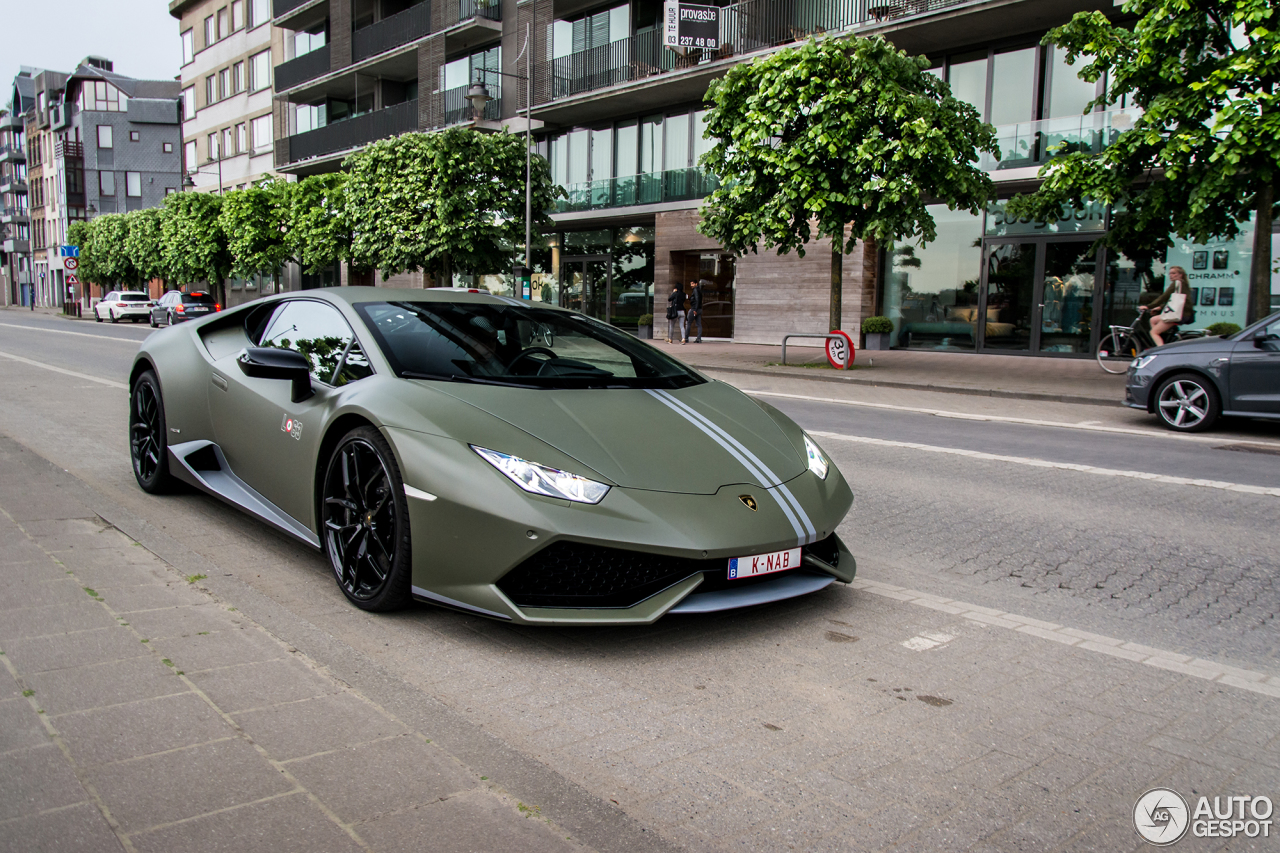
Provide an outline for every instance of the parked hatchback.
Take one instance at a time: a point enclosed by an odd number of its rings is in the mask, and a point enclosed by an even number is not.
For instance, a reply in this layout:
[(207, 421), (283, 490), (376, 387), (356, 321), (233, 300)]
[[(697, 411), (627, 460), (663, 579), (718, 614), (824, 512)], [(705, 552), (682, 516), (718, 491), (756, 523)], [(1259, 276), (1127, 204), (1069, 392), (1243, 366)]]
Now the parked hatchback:
[(162, 296), (154, 305), (150, 313), (150, 323), (153, 328), (163, 325), (171, 325), (187, 320), (196, 319), (221, 310), (211, 294), (201, 291), (185, 293), (178, 291), (170, 291)]
[(1146, 351), (1132, 361), (1127, 374), (1125, 405), (1156, 414), (1164, 426), (1177, 431), (1198, 431), (1207, 429), (1222, 415), (1280, 420), (1280, 313), (1276, 313), (1233, 336), (1190, 339), (1173, 343)]
[(99, 323), (107, 319), (114, 323), (124, 318), (138, 323), (148, 318), (154, 303), (146, 293), (127, 291), (113, 291), (106, 294), (94, 307), (95, 318)]

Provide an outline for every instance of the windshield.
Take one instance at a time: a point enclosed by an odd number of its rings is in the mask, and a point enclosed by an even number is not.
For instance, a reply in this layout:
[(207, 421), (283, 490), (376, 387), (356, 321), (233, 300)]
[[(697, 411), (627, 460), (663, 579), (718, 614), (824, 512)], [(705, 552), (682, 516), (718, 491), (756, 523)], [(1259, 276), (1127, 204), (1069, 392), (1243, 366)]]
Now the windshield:
[(194, 292), (190, 293), (182, 294), (182, 302), (185, 304), (214, 304), (214, 299), (209, 293), (203, 292)]
[(119, 296), (119, 301), (130, 302), (140, 302), (149, 301), (149, 297), (143, 294), (137, 293), (126, 293)]
[(478, 302), (376, 302), (354, 306), (373, 333), (377, 343), (397, 375), (406, 378), (433, 379), (546, 388), (682, 388), (705, 381), (678, 362), (621, 331), (578, 314), (517, 304), (497, 304)]

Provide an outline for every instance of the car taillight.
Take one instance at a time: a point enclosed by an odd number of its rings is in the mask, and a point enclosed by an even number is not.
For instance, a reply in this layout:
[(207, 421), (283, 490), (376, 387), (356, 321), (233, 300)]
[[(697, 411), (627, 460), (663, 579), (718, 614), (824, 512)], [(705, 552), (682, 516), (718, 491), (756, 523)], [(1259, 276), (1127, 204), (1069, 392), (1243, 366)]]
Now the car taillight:
[(118, 302), (114, 304), (117, 307), (127, 307), (127, 303), (123, 302)]
[(176, 307), (176, 312), (179, 313), (185, 313), (185, 306), (181, 304)]
[(215, 311), (219, 311), (222, 309), (221, 308), (220, 304), (214, 304)]

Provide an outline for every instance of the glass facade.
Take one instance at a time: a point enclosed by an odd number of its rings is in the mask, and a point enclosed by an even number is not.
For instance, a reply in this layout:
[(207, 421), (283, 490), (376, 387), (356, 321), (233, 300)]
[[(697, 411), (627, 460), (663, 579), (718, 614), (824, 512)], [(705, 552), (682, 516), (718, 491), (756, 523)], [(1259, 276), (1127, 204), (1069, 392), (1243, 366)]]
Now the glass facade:
[(887, 248), (883, 313), (894, 322), (894, 330), (890, 339), (893, 346), (938, 349), (974, 349), (976, 335), (975, 320), (978, 304), (979, 268), (981, 264), (983, 217), (946, 209), (946, 205), (935, 205), (928, 208), (937, 225), (937, 239), (925, 247), (908, 241)]

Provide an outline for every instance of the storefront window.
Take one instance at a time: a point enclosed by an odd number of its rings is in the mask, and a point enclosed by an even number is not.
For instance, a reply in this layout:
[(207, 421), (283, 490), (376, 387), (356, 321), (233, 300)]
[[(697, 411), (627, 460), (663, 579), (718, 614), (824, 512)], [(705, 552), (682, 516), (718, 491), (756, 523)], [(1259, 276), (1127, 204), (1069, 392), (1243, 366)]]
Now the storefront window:
[(1037, 48), (1030, 47), (1024, 49), (995, 54), (993, 62), (992, 83), (992, 96), (989, 123), (998, 126), (1034, 120), (1034, 105), (1036, 58)]
[(610, 298), (610, 320), (613, 325), (630, 330), (636, 329), (640, 315), (653, 314), (655, 228), (651, 226), (637, 226), (617, 229), (613, 250)]
[(1051, 220), (1032, 219), (1028, 217), (1012, 218), (1006, 213), (1006, 201), (998, 201), (989, 206), (985, 229), (986, 237), (1022, 235), (1062, 234), (1105, 230), (1105, 206), (1092, 202), (1082, 210), (1064, 211), (1057, 217)]
[(1166, 252), (1166, 267), (1177, 265), (1186, 269), (1196, 313), (1196, 321), (1185, 328), (1201, 328), (1220, 322), (1228, 322), (1245, 327), (1247, 317), (1250, 273), (1252, 268), (1254, 227), (1251, 221), (1244, 224), (1234, 239), (1198, 244), (1176, 239)]
[(933, 205), (928, 209), (937, 226), (937, 239), (926, 246), (906, 241), (888, 247), (888, 265), (885, 281), (885, 313), (894, 322), (891, 345), (916, 348), (969, 349), (974, 348), (979, 275), (981, 260), (982, 218), (962, 211), (950, 211), (943, 205)]

